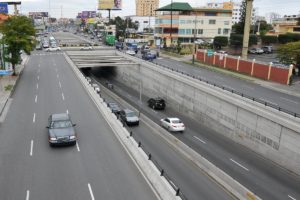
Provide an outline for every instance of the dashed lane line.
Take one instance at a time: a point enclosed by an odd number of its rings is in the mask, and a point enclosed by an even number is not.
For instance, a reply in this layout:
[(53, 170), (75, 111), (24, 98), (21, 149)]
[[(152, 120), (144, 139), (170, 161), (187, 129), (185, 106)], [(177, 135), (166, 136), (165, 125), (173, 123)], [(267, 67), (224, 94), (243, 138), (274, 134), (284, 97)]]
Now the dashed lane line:
[(249, 169), (245, 167), (236, 161), (232, 159), (230, 159), (231, 161), (240, 167), (247, 171), (249, 171)]

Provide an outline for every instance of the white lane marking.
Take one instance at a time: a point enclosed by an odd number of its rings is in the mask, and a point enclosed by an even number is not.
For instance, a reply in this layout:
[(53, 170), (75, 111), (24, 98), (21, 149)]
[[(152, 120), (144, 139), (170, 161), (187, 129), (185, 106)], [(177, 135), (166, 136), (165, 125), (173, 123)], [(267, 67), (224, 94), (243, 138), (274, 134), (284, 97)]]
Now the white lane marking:
[(36, 94), (35, 99), (35, 103), (37, 103), (37, 98), (38, 96)]
[(79, 147), (78, 142), (76, 142), (76, 146), (79, 153), (80, 152), (80, 148)]
[(295, 200), (297, 199), (289, 195), (288, 196), (289, 198), (293, 200)]
[(287, 98), (281, 97), (280, 98), (284, 100), (295, 104), (299, 104), (299, 102), (294, 101)]
[(36, 113), (34, 113), (33, 118), (33, 123), (35, 123)]
[(33, 140), (31, 140), (30, 154), (31, 157), (33, 154)]
[(90, 183), (88, 183), (88, 186), (90, 194), (92, 200), (95, 200), (92, 189)]
[(193, 136), (194, 138), (205, 144), (207, 143), (196, 136)]
[(69, 112), (70, 111), (66, 110), (66, 113), (69, 114)]
[(36, 88), (38, 89), (39, 86), (37, 82)]
[(39, 76), (37, 76), (37, 80), (39, 80)]
[(247, 171), (249, 171), (249, 169), (245, 167), (236, 161), (232, 159), (230, 159), (231, 161), (240, 167)]
[(28, 190), (27, 189), (26, 196), (26, 200), (29, 200), (30, 195), (30, 191)]
[(65, 97), (64, 99), (64, 94), (62, 92), (62, 98), (64, 101)]
[(59, 87), (62, 88), (61, 82), (59, 80)]
[(262, 98), (258, 98), (261, 100), (270, 104), (272, 104), (278, 106), (278, 104), (272, 102), (264, 99)]

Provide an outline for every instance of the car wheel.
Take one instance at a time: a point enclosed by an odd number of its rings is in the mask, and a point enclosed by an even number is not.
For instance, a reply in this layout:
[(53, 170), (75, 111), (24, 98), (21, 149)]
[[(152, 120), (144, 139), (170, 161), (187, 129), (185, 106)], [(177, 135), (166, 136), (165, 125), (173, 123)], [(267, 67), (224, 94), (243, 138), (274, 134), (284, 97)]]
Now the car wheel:
[(169, 126), (168, 127), (167, 129), (170, 133), (171, 130)]

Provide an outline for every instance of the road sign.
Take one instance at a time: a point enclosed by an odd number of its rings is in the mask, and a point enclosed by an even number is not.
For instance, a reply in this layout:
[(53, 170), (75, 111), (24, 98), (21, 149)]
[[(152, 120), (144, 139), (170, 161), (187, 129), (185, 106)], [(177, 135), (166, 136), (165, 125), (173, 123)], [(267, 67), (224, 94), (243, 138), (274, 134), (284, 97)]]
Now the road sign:
[(0, 2), (0, 13), (3, 13), (8, 14), (8, 3)]

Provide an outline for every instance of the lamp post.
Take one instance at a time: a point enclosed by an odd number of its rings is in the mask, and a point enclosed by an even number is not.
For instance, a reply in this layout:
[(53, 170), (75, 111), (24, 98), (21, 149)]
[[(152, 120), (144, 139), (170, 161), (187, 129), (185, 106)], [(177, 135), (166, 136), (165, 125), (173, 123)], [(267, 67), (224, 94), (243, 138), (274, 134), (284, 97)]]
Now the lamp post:
[(194, 25), (195, 23), (194, 30), (194, 50), (192, 59), (192, 63), (195, 64), (195, 60), (196, 48), (196, 42), (195, 44), (196, 40), (197, 26), (197, 14), (195, 14), (195, 18)]
[(173, 40), (172, 39), (172, 27), (173, 13), (172, 14), (173, 6), (173, 0), (171, 0), (171, 25), (170, 30), (171, 28), (170, 33), (170, 37), (171, 43), (171, 45)]

